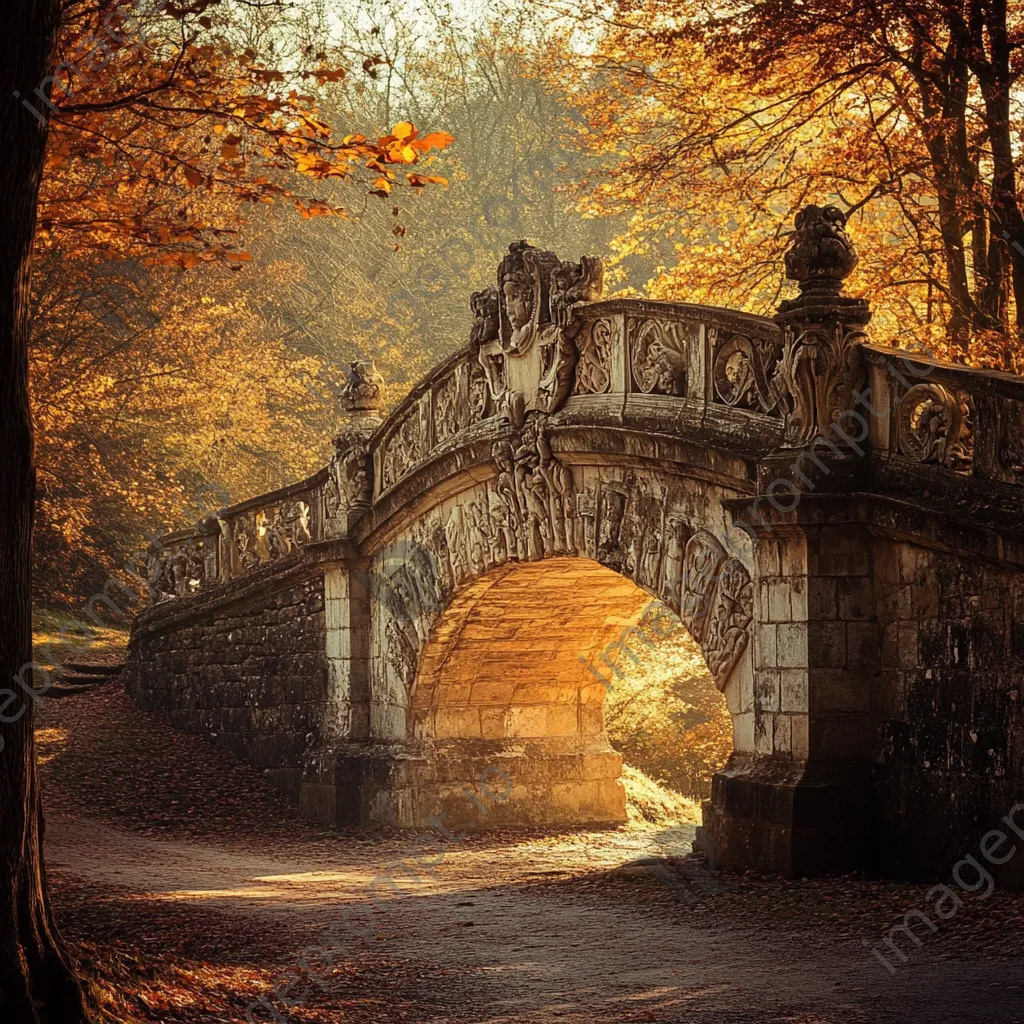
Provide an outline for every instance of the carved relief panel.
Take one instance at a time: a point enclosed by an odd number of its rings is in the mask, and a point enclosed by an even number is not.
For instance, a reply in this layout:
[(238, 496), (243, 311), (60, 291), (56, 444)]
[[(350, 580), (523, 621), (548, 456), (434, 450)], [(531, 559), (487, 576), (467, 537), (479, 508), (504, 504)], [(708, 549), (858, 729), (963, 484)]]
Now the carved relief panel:
[(696, 324), (683, 324), (677, 320), (647, 319), (628, 319), (626, 331), (634, 389), (643, 393), (684, 397), (686, 391), (690, 340), (698, 329)]
[(917, 463), (933, 463), (968, 474), (973, 470), (974, 420), (973, 404), (968, 393), (957, 393), (941, 384), (929, 382), (910, 387), (898, 402), (896, 420), (897, 449), (903, 455)]
[(680, 617), (693, 637), (701, 644), (708, 666), (720, 688), (724, 688), (726, 681), (748, 644), (753, 616), (753, 596), (750, 576), (742, 562), (728, 555), (715, 536), (701, 529), (687, 541), (684, 552), (680, 594)]
[(611, 361), (615, 324), (608, 318), (600, 318), (584, 325), (577, 338), (578, 356), (576, 368), (574, 394), (604, 394), (610, 392), (612, 379)]

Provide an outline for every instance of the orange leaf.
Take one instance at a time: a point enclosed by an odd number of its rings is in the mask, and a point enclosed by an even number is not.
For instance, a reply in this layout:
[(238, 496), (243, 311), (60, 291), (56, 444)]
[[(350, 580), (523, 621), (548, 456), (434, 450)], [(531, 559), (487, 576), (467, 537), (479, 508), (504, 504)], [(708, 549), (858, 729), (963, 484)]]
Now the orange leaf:
[(445, 132), (433, 132), (413, 141), (412, 144), (417, 150), (424, 151), (428, 150), (432, 148), (441, 149), (445, 148), (451, 144), (454, 140), (453, 136)]

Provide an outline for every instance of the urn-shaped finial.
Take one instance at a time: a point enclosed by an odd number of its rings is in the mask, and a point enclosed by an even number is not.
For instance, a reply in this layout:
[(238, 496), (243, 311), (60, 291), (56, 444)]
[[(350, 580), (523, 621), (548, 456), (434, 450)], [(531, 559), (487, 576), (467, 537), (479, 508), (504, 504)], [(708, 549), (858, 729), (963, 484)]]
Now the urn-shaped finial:
[(812, 291), (838, 294), (843, 281), (856, 266), (857, 256), (853, 245), (845, 229), (846, 215), (835, 205), (820, 206), (810, 204), (797, 213), (791, 245), (785, 255), (786, 278), (799, 282), (802, 292)]
[(352, 361), (346, 382), (341, 391), (342, 406), (346, 412), (368, 414), (377, 412), (382, 408), (383, 400), (382, 395), (384, 380), (372, 361)]

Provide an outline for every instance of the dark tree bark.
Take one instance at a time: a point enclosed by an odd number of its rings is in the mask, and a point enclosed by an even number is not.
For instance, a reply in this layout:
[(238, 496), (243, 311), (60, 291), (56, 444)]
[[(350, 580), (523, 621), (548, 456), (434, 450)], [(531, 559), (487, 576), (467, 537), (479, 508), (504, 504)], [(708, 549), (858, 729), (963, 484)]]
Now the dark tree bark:
[(42, 858), (42, 816), (33, 737), (30, 577), (35, 476), (28, 385), (29, 267), (46, 138), (46, 122), (23, 105), (22, 98), (30, 98), (43, 107), (34, 90), (44, 86), (53, 66), (60, 11), (60, 0), (17, 0), (8, 10), (0, 51), (0, 292), (0, 675), (0, 862), (0, 1020), (14, 1024), (74, 1024), (88, 1020), (82, 989), (61, 943), (50, 911)]

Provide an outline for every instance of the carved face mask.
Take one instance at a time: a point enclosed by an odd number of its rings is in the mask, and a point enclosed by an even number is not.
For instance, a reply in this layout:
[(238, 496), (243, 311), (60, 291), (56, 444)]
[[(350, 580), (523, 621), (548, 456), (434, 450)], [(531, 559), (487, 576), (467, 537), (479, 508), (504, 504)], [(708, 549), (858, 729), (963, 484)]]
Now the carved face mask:
[(519, 330), (530, 322), (533, 307), (531, 291), (529, 284), (511, 276), (505, 281), (503, 289), (508, 317), (513, 329)]

